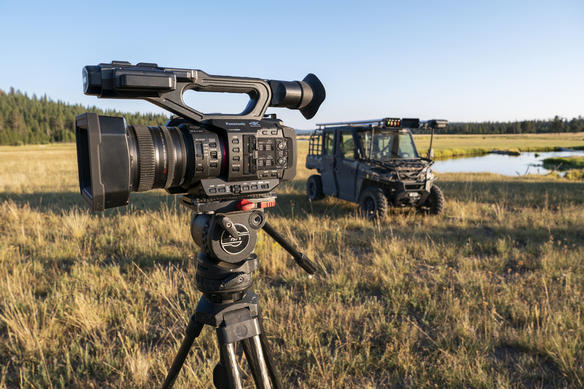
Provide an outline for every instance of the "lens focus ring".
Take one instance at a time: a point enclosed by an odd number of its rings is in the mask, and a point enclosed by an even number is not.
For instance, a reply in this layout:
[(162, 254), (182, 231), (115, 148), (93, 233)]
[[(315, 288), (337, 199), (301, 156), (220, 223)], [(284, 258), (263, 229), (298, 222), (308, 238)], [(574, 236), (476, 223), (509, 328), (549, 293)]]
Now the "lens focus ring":
[(149, 190), (153, 188), (155, 175), (155, 152), (152, 137), (150, 130), (147, 126), (139, 125), (134, 125), (134, 129), (136, 136), (138, 148), (138, 156), (139, 182), (137, 191), (140, 192)]
[(163, 134), (165, 141), (167, 153), (167, 170), (166, 172), (167, 176), (164, 187), (167, 188), (171, 186), (174, 178), (174, 174), (176, 162), (176, 154), (173, 142), (172, 137), (168, 128), (164, 126), (159, 127)]

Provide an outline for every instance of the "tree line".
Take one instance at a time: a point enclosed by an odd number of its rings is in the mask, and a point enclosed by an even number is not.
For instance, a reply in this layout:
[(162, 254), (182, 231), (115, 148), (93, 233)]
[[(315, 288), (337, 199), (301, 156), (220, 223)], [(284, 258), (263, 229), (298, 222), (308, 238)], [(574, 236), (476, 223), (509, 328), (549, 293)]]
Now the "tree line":
[[(30, 96), (12, 88), (7, 92), (0, 90), (0, 145), (34, 144), (60, 142), (70, 142), (75, 140), (75, 117), (84, 112), (95, 112), (102, 115), (124, 116), (129, 124), (162, 125), (168, 120), (168, 116), (160, 114), (124, 113), (113, 110), (102, 110), (95, 107), (87, 107), (77, 104), (70, 104), (60, 101), (54, 101), (46, 96), (38, 97), (36, 95)], [(584, 117), (580, 116), (576, 118), (568, 119), (557, 116), (549, 120), (532, 120), (508, 122), (456, 122), (450, 123), (447, 129), (439, 132), (453, 134), (509, 134), (584, 131)]]
[(160, 114), (123, 113), (113, 110), (103, 110), (96, 107), (87, 107), (77, 104), (70, 104), (60, 101), (54, 101), (46, 96), (39, 97), (35, 95), (29, 96), (25, 93), (10, 88), (8, 92), (0, 91), (0, 145), (40, 144), (58, 142), (70, 142), (75, 140), (75, 116), (85, 112), (95, 112), (101, 115), (120, 116), (125, 117), (128, 123), (141, 124), (162, 125), (168, 120), (168, 116)]
[(560, 117), (556, 115), (553, 119), (545, 120), (530, 120), (506, 122), (455, 122), (449, 123), (448, 127), (440, 133), (459, 134), (510, 134), (533, 133), (549, 133), (572, 132), (577, 132), (584, 131), (584, 117), (580, 116), (570, 119)]

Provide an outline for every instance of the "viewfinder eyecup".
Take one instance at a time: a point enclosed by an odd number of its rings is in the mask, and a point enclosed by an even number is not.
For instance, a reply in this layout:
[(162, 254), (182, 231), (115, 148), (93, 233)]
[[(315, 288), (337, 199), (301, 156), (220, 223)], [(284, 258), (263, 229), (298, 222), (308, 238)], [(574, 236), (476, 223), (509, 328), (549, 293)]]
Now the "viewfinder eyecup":
[(303, 116), (307, 119), (314, 117), (326, 96), (324, 87), (318, 78), (314, 74), (310, 73), (301, 81), (289, 81), (271, 80), (269, 81), (272, 92), (272, 99), (269, 106), (276, 107), (283, 107), (291, 109), (299, 109)]
[(313, 95), (311, 100), (305, 107), (301, 107), (300, 111), (306, 119), (310, 119), (314, 117), (318, 111), (320, 106), (326, 97), (326, 93), (325, 89), (323, 85), (316, 75), (309, 73), (303, 80), (310, 88)]

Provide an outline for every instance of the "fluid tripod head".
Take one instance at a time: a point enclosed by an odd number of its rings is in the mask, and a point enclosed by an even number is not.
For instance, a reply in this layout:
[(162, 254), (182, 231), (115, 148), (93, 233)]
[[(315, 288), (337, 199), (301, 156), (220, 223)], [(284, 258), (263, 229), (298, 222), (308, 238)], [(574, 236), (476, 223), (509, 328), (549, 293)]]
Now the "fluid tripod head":
[[(257, 239), (257, 232), (262, 229), (292, 255), (297, 264), (310, 274), (314, 274), (317, 268), (304, 254), (300, 252), (272, 227), (266, 220), (264, 212), (266, 208), (276, 206), (276, 196), (228, 201), (204, 202), (184, 196), (182, 200), (184, 205), (192, 209), (194, 213), (191, 224), (191, 234), (194, 241), (202, 250), (199, 259), (204, 257), (210, 259), (213, 265), (233, 274), (237, 272), (233, 269), (240, 267), (246, 261), (250, 259), (255, 260), (254, 250)], [(218, 291), (230, 289), (224, 285), (219, 287), (206, 287), (201, 289)]]

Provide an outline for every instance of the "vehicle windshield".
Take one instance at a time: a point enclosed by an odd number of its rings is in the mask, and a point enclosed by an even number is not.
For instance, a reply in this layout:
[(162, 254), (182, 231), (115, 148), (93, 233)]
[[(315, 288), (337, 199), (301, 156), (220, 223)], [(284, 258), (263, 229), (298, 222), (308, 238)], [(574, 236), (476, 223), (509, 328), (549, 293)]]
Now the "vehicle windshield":
[[(370, 130), (358, 132), (360, 140), (361, 155), (366, 158), (380, 160), (395, 158), (419, 158), (411, 133), (404, 131), (400, 131), (380, 129), (375, 129), (375, 131)], [(372, 133), (373, 131), (373, 146), (371, 143)]]

